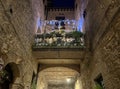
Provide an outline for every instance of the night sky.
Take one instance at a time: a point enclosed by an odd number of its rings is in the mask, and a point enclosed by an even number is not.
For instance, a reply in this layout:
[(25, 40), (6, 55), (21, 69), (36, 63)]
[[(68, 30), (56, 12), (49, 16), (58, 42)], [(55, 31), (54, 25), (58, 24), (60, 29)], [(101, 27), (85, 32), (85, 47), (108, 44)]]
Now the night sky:
[(74, 6), (74, 4), (75, 0), (53, 0), (53, 7), (66, 7), (73, 8)]

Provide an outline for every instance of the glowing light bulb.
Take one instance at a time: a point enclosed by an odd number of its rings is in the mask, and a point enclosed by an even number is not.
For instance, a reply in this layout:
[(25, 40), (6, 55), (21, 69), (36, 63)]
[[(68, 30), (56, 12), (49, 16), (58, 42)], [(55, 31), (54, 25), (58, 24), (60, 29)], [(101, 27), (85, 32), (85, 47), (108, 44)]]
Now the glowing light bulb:
[(65, 80), (69, 83), (71, 80), (72, 79), (68, 78)]

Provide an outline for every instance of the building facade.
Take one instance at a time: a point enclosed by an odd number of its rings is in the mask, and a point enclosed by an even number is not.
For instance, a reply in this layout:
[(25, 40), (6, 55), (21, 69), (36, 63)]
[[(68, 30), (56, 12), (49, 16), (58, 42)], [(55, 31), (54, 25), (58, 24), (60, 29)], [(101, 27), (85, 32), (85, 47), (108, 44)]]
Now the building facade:
[[(79, 89), (93, 89), (98, 85), (104, 89), (119, 89), (120, 85), (120, 56), (119, 58), (120, 50), (120, 0), (100, 0), (102, 1), (96, 0), (76, 0), (74, 9), (50, 9), (47, 13), (45, 7), (46, 9), (47, 3), (51, 1), (51, 0), (46, 1), (42, 0), (0, 0), (0, 68), (1, 66), (0, 75), (0, 89), (50, 89), (58, 89), (63, 88), (67, 89), (69, 88), (74, 89), (72, 88)], [(43, 26), (43, 23), (41, 26), (40, 21), (56, 19), (56, 17), (65, 17), (65, 19), (72, 19), (76, 20), (76, 28), (81, 30), (84, 34), (84, 43), (85, 47), (81, 48), (74, 45), (74, 47), (62, 48), (58, 44), (59, 48), (48, 48), (50, 47), (44, 48), (45, 47), (39, 48), (33, 48), (33, 46), (38, 28)], [(64, 79), (72, 77), (73, 81), (71, 85), (69, 86), (65, 83)]]

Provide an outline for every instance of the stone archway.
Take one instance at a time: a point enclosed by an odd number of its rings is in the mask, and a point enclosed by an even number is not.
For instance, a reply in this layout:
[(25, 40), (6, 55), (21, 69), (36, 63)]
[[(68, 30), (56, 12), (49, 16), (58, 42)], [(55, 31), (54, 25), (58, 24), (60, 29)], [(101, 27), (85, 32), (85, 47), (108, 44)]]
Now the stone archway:
[(20, 74), (17, 64), (16, 64), (12, 62), (10, 63), (9, 63), (3, 68), (4, 76), (2, 79), (3, 79), (3, 82), (1, 84), (2, 89), (13, 89), (12, 86), (13, 85), (15, 80), (16, 80), (16, 78), (20, 76)]
[(80, 64), (40, 64), (38, 66), (39, 68), (39, 72), (49, 68), (59, 67), (63, 67), (66, 68), (71, 69), (79, 73), (80, 73)]
[(10, 66), (13, 73), (13, 83), (17, 77), (20, 77), (20, 72), (17, 64), (13, 62), (9, 63), (5, 66)]
[[(47, 67), (40, 71), (39, 72), (38, 77), (37, 81), (38, 79), (37, 84), (37, 89), (47, 89), (53, 85), (52, 88), (55, 86), (60, 88), (61, 87), (65, 88), (64, 87), (70, 88), (71, 86), (71, 89), (73, 89), (74, 85), (76, 80), (79, 75), (79, 72), (76, 70), (71, 68), (65, 67), (60, 66), (62, 67), (59, 66), (59, 67), (52, 66), (54, 67)], [(68, 82), (70, 84), (68, 87)]]

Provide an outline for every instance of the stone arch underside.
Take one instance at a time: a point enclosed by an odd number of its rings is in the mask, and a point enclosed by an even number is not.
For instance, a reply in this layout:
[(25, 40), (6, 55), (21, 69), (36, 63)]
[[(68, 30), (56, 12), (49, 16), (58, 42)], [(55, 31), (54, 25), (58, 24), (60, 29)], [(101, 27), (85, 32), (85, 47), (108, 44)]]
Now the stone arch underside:
[(39, 72), (40, 72), (48, 68), (59, 67), (63, 67), (67, 68), (72, 69), (77, 72), (80, 73), (80, 64), (39, 64)]
[(69, 82), (66, 81), (68, 78), (71, 79), (71, 83), (75, 83), (76, 80), (79, 75), (79, 71), (78, 73), (76, 70), (63, 66), (65, 67), (61, 66), (62, 67), (58, 66), (60, 67), (56, 66), (58, 67), (53, 66), (51, 67), (47, 67), (41, 70), (38, 75), (39, 76), (38, 79), (37, 83), (39, 87), (41, 83), (42, 84), (44, 81), (45, 86), (50, 85), (48, 84), (52, 85), (50, 84), (55, 85), (67, 84)]

